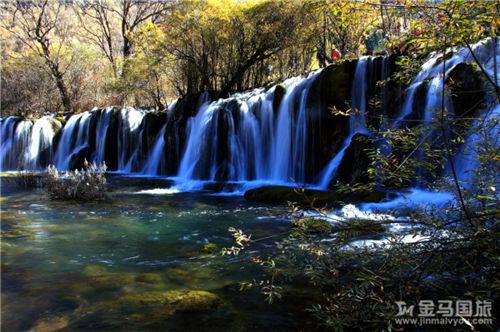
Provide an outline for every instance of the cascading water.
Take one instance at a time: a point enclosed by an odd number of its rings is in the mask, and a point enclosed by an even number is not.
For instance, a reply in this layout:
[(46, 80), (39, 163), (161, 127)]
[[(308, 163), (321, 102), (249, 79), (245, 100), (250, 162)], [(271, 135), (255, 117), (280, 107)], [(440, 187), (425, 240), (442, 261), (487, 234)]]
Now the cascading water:
[(83, 148), (88, 147), (89, 131), (89, 125), (92, 114), (89, 112), (84, 112), (71, 117), (63, 128), (57, 151), (54, 160), (55, 166), (60, 170), (69, 170), (71, 165), (70, 164), (72, 156)]
[(56, 132), (60, 129), (61, 125), (58, 121), (49, 116), (44, 116), (34, 122), (30, 120), (24, 120), (14, 117), (8, 117), (2, 120), (2, 126), (1, 145), (2, 149), (1, 156), (1, 170), (23, 169), (30, 170), (42, 170), (46, 165), (46, 161), (52, 160), (52, 146)]
[[(492, 139), (499, 137), (500, 131), (499, 122), (500, 124), (500, 104), (496, 104), (492, 108), (487, 110), (486, 114), (481, 118), (475, 121), (472, 125), (473, 130), (468, 137), (454, 160), (457, 177), (466, 188), (474, 178), (474, 171), (477, 171), (477, 167), (479, 162), (478, 153), (478, 149), (481, 149), (480, 143), (486, 138)], [(478, 123), (484, 126), (483, 132), (476, 131)], [(447, 173), (451, 176), (451, 171), (448, 167)], [(491, 171), (496, 172), (496, 170), (492, 170)]]
[(18, 122), (23, 121), (16, 117), (10, 116), (5, 118), (0, 119), (1, 123), (1, 138), (0, 165), (2, 170), (14, 169), (17, 165), (15, 161), (14, 154), (20, 153), (20, 150), (16, 143), (15, 138), (17, 137), (16, 133)]
[(128, 173), (136, 170), (133, 166), (138, 163), (134, 162), (138, 159), (139, 149), (139, 140), (140, 126), (146, 113), (145, 111), (129, 108), (125, 108), (120, 111), (121, 118), (120, 122), (121, 126), (119, 130), (120, 134), (118, 144), (119, 153), (118, 164), (118, 169)]
[[(331, 91), (323, 85), (335, 81), (321, 75), (330, 71), (315, 71), (305, 78), (297, 77), (285, 80), (282, 85), (235, 94), (226, 99), (208, 101), (206, 94), (196, 97), (199, 103), (180, 102), (181, 106), (172, 105), (166, 113), (113, 107), (71, 115), (58, 135), (59, 125), (54, 117), (46, 116), (34, 122), (16, 117), (1, 118), (1, 139), (0, 166), (2, 170), (31, 169), (43, 169), (50, 163), (62, 170), (80, 167), (83, 160), (105, 162), (111, 171), (173, 176), (189, 188), (190, 182), (211, 181), (286, 183), (315, 184), (325, 190), (336, 176), (354, 136), (358, 134), (370, 135), (367, 126), (367, 112), (374, 111), (366, 104), (376, 91), (369, 77), (384, 79), (390, 74), (389, 58), (361, 57), (356, 65), (350, 90), (352, 114), (348, 122), (334, 117), (324, 120), (329, 113), (328, 107), (316, 109), (320, 104), (314, 103), (320, 91)], [(446, 78), (458, 64), (472, 61), (468, 49), (455, 49), (448, 52), (444, 76), (439, 74), (443, 69), (441, 55), (433, 54), (425, 63), (407, 90), (403, 106), (392, 124), (383, 123), (382, 128), (401, 128), (406, 122), (407, 117), (416, 111), (418, 103), (426, 108), (419, 119), (430, 123), (439, 108), (441, 100), (441, 87)], [(487, 72), (493, 77), (492, 43), (489, 39), (472, 46), (474, 51)], [(381, 88), (383, 114), (388, 115), (388, 90)], [(425, 102), (417, 103), (416, 99), (418, 87), (425, 88)], [(449, 114), (453, 112), (452, 96), (444, 95)], [(320, 146), (337, 138), (341, 138), (330, 147)], [(327, 164), (332, 148), (338, 152)], [(458, 170), (465, 163), (456, 158)]]
[(166, 123), (160, 131), (155, 142), (153, 149), (147, 161), (142, 173), (148, 175), (157, 175), (160, 167), (161, 167), (161, 163), (163, 156), (163, 152), (165, 144), (165, 137), (164, 139), (166, 128)]
[[(398, 117), (393, 124), (393, 128), (401, 128), (405, 118), (412, 113), (415, 93), (416, 89), (426, 81), (428, 80), (425, 101), (425, 105), (421, 119), (426, 128), (421, 139), (423, 141), (431, 141), (436, 139), (435, 128), (430, 124), (440, 112), (442, 101), (444, 105), (447, 114), (454, 114), (454, 107), (451, 97), (443, 87), (449, 75), (456, 66), (461, 63), (469, 63), (475, 60), (468, 48), (452, 48), (447, 50), (444, 62), (442, 53), (434, 53), (424, 64), (421, 71), (413, 81), (408, 89), (406, 98), (402, 109)], [(493, 39), (489, 38), (470, 46), (480, 64), (493, 79), (494, 75), (493, 47), (497, 48), (496, 54), (500, 53), (499, 44), (493, 45)], [(418, 149), (417, 156), (421, 161), (425, 157), (422, 149)], [(423, 169), (419, 169), (418, 173), (421, 177), (425, 173)], [(498, 62), (500, 60), (497, 54)]]
[[(393, 123), (392, 128), (401, 128), (406, 117), (412, 113), (416, 91), (425, 81), (430, 80), (427, 86), (425, 110), (423, 121), (430, 121), (435, 114), (435, 110), (441, 103), (441, 95), (442, 85), (449, 73), (460, 63), (468, 63), (474, 60), (472, 55), (467, 48), (452, 48), (447, 50), (446, 54), (452, 53), (451, 58), (445, 59), (444, 63), (445, 67), (443, 69), (443, 60), (442, 53), (432, 53), (427, 61), (423, 64), (419, 73), (412, 81), (406, 93), (406, 97), (400, 113)], [(472, 50), (481, 64), (492, 77), (494, 76), (493, 71), (493, 39), (488, 38), (470, 46)], [(452, 104), (447, 95), (445, 95), (445, 102), (450, 110)], [(500, 51), (499, 46), (497, 42), (497, 55)]]
[(281, 101), (277, 116), (273, 111), (271, 99), (275, 88), (266, 91), (258, 89), (249, 92), (236, 94), (228, 99), (203, 104), (195, 117), (190, 119), (188, 125), (188, 138), (185, 151), (179, 169), (178, 178), (185, 180), (224, 180), (233, 181), (266, 180), (278, 182), (286, 182), (292, 180), (303, 183), (305, 178), (307, 138), (307, 97), (312, 83), (321, 71), (315, 71), (305, 79), (299, 77), (286, 80), (283, 84), (286, 92)]
[(329, 163), (323, 171), (320, 178), (319, 187), (323, 189), (327, 189), (339, 166), (344, 156), (345, 152), (351, 143), (352, 139), (355, 134), (365, 134), (369, 132), (366, 126), (366, 94), (367, 86), (366, 79), (367, 69), (372, 60), (372, 57), (361, 57), (358, 61), (356, 68), (355, 75), (351, 91), (351, 107), (352, 113), (350, 116), (349, 133), (340, 150)]
[(412, 112), (416, 90), (422, 85), (424, 81), (430, 75), (432, 70), (438, 59), (437, 59), (436, 55), (431, 55), (431, 57), (423, 64), (419, 73), (412, 81), (409, 87), (406, 92), (406, 98), (405, 98), (401, 112), (393, 123), (392, 127), (396, 129), (402, 127), (405, 118)]
[(97, 139), (96, 142), (96, 146), (92, 160), (99, 164), (105, 162), (106, 135), (109, 127), (111, 123), (111, 117), (113, 113), (113, 107), (109, 107), (97, 113), (98, 118), (97, 123), (96, 133), (95, 135)]

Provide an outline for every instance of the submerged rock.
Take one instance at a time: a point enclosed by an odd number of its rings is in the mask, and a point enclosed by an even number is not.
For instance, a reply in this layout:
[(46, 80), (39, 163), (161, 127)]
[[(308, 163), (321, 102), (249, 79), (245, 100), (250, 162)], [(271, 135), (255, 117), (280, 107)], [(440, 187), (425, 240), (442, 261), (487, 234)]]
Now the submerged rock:
[(217, 245), (214, 243), (209, 243), (205, 245), (204, 245), (202, 249), (202, 253), (209, 254), (213, 254), (217, 249)]
[(35, 332), (48, 332), (57, 331), (61, 330), (65, 328), (69, 325), (69, 317), (65, 316), (57, 316), (53, 317), (50, 317), (41, 319), (35, 322), (34, 326), (28, 331)]
[(162, 276), (158, 273), (148, 272), (150, 273), (143, 273), (136, 277), (135, 280), (135, 281), (140, 282), (152, 284), (161, 283), (162, 281)]
[(107, 291), (111, 291), (118, 290), (134, 282), (134, 278), (133, 274), (127, 273), (120, 273), (110, 272), (104, 267), (99, 265), (91, 264), (86, 266), (85, 267), (83, 273), (86, 278), (85, 281), (86, 285), (89, 286), (95, 290)]
[(164, 292), (158, 291), (129, 294), (120, 297), (115, 301), (112, 302), (119, 306), (124, 306), (130, 309), (138, 307), (155, 307), (162, 306), (166, 309), (165, 312), (186, 311), (192, 312), (199, 311), (205, 311), (216, 310), (223, 302), (217, 295), (207, 291), (199, 290), (191, 290), (189, 291), (168, 291)]

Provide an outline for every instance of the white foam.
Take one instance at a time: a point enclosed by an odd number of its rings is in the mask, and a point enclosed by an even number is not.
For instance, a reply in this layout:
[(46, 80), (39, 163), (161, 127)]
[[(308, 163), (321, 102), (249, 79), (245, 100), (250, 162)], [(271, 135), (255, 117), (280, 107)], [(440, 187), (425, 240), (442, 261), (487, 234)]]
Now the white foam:
[(395, 210), (409, 208), (415, 209), (421, 207), (443, 207), (453, 202), (453, 195), (448, 192), (432, 192), (414, 188), (408, 193), (401, 193), (394, 199), (386, 202), (372, 203), (365, 203), (360, 205), (360, 209), (363, 211), (372, 211)]
[(180, 192), (179, 190), (173, 187), (171, 188), (158, 188), (146, 190), (142, 190), (135, 193), (138, 194), (143, 194), (160, 195), (164, 195), (175, 194)]

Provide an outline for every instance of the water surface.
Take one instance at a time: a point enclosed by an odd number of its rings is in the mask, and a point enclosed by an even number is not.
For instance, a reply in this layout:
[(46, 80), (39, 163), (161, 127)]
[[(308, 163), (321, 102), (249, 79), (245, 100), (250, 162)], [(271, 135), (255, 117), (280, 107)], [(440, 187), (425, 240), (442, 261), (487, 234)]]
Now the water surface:
[[(4, 331), (17, 331), (33, 329), (40, 331), (70, 330), (203, 330), (207, 331), (296, 330), (303, 328), (305, 320), (300, 317), (304, 303), (295, 299), (267, 306), (258, 291), (240, 292), (238, 283), (261, 277), (261, 272), (242, 257), (225, 257), (200, 253), (203, 246), (209, 242), (217, 244), (219, 248), (232, 245), (232, 238), (227, 229), (231, 226), (243, 229), (257, 239), (288, 231), (287, 211), (283, 208), (246, 202), (242, 197), (213, 196), (207, 193), (183, 193), (172, 195), (154, 195), (136, 194), (141, 190), (159, 186), (153, 181), (115, 176), (110, 179), (109, 201), (84, 203), (50, 200), (43, 189), (21, 190), (3, 177), (1, 202), (2, 232), (2, 322)], [(262, 252), (272, 250), (276, 236), (251, 249)]]

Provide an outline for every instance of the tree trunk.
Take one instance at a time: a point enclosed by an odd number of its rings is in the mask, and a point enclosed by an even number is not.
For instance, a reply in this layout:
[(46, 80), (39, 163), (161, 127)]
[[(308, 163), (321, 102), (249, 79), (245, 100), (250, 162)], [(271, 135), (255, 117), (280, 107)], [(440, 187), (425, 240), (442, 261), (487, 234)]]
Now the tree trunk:
[(56, 85), (59, 91), (63, 108), (65, 112), (71, 112), (72, 110), (71, 100), (63, 77), (63, 73), (60, 71), (58, 63), (54, 62), (51, 57), (50, 49), (46, 42), (42, 40), (39, 42), (42, 48), (43, 53), (48, 66), (49, 66), (51, 73), (55, 80)]
[(58, 89), (60, 94), (63, 107), (65, 112), (70, 112), (72, 111), (71, 100), (68, 93), (64, 80), (61, 74), (59, 72), (58, 74), (54, 74), (56, 81), (56, 85)]

